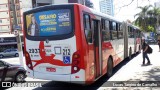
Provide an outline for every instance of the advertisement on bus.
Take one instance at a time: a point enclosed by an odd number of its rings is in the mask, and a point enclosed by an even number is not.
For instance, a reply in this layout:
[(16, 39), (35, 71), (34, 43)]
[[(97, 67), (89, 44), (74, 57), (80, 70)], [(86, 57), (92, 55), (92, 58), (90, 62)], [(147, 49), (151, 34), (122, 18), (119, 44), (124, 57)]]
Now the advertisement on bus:
[(27, 31), (28, 35), (33, 36), (44, 36), (61, 35), (70, 33), (72, 29), (71, 28), (71, 18), (70, 11), (69, 9), (65, 9), (63, 10), (54, 10), (39, 12), (27, 15), (26, 17), (27, 23)]

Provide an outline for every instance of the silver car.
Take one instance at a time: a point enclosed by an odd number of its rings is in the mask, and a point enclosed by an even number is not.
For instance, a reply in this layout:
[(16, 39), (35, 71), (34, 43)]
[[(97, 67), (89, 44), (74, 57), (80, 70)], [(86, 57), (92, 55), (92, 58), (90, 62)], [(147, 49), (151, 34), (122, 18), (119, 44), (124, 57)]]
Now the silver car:
[(8, 56), (13, 56), (18, 57), (19, 56), (18, 51), (17, 49), (7, 49), (2, 52), (0, 52), (0, 58), (2, 58)]

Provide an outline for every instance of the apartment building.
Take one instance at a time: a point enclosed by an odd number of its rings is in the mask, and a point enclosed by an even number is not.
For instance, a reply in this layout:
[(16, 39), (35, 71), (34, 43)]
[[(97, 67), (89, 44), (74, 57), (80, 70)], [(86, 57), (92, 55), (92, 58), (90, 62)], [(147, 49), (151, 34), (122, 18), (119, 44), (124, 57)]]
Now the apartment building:
[(32, 8), (31, 0), (1, 0), (0, 3), (0, 34), (7, 33), (11, 33), (15, 30), (13, 29), (20, 29), (21, 31), (23, 23), (22, 18), (23, 12)]
[(99, 2), (100, 6), (100, 12), (113, 16), (114, 16), (113, 4), (113, 0), (102, 0)]
[(9, 32), (10, 32), (11, 27), (10, 22), (11, 24), (10, 16), (10, 12), (9, 11), (10, 7), (9, 9), (10, 5), (8, 2), (8, 0), (1, 0), (0, 3), (0, 32), (4, 33)]

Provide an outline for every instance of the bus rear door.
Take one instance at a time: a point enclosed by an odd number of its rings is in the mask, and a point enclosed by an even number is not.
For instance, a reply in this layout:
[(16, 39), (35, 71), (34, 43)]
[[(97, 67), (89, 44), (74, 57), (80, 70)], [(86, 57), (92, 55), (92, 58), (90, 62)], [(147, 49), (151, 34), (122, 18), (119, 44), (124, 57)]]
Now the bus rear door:
[(101, 50), (102, 52), (101, 45), (101, 40), (100, 27), (99, 28), (100, 24), (100, 21), (98, 20), (92, 20), (92, 25), (93, 27), (92, 28), (94, 32), (93, 38), (94, 48), (94, 56), (95, 70), (95, 75), (97, 79), (101, 74), (102, 72), (102, 63), (101, 59), (102, 61), (101, 56)]

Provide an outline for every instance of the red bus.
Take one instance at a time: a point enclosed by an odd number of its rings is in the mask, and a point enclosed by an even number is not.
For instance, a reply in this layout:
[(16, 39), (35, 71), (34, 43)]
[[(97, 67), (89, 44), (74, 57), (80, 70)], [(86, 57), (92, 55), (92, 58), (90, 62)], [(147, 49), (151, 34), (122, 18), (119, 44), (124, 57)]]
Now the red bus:
[(26, 12), (24, 12), (24, 27), (23, 25), (24, 33), (24, 46), (26, 62), (28, 76), (36, 78), (50, 80), (68, 82), (82, 84), (88, 84), (92, 83), (99, 78), (107, 73), (108, 76), (111, 76), (113, 68), (121, 62), (125, 58), (129, 57), (136, 52), (141, 51), (134, 48), (141, 47), (141, 44), (136, 43), (136, 39), (140, 38), (140, 36), (134, 36), (134, 33), (140, 33), (140, 30), (136, 27), (132, 25), (118, 20), (108, 15), (97, 12), (85, 6), (78, 4), (63, 4), (61, 5), (54, 5), (39, 7)]

